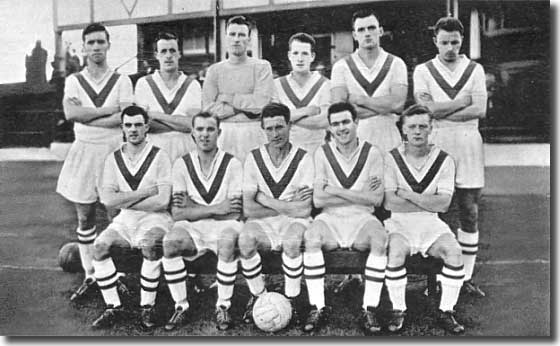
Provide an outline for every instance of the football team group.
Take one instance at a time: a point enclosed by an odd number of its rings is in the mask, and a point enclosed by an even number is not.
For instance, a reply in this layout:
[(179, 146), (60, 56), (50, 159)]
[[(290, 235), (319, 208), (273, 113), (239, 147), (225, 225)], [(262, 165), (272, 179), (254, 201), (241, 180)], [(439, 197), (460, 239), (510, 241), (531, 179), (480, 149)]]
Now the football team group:
[[(367, 335), (381, 331), (378, 308), (382, 288), (385, 284), (393, 307), (386, 328), (392, 332), (400, 330), (406, 317), (406, 257), (418, 253), (443, 259), (444, 265), (438, 278), (441, 295), (436, 321), (451, 334), (465, 331), (453, 310), (460, 294), (485, 295), (472, 279), (478, 244), (478, 202), (484, 182), (483, 148), (477, 120), (485, 117), (487, 97), (483, 67), (460, 53), (464, 29), (460, 21), (451, 17), (440, 18), (433, 28), (436, 57), (413, 68), (414, 104), (404, 110), (408, 89), (407, 68), (403, 60), (380, 47), (383, 30), (378, 16), (370, 11), (358, 11), (352, 18), (352, 35), (359, 48), (334, 64), (330, 80), (310, 68), (315, 58), (315, 39), (307, 33), (295, 33), (289, 40), (290, 74), (274, 79), (270, 62), (247, 55), (253, 23), (241, 15), (228, 19), (226, 27), (227, 58), (209, 67), (203, 86), (179, 71), (179, 41), (173, 33), (162, 32), (154, 39), (159, 69), (137, 81), (134, 90), (130, 79), (111, 70), (106, 63), (111, 37), (104, 26), (92, 23), (81, 33), (88, 66), (66, 79), (63, 103), (65, 117), (74, 123), (75, 140), (68, 153), (58, 180), (57, 191), (75, 205), (78, 221), (77, 236), (85, 279), (71, 299), (79, 298), (91, 288), (99, 288), (107, 307), (92, 327), (112, 327), (124, 315), (119, 293), (123, 284), (110, 253), (112, 247), (139, 247), (143, 258), (140, 274), (141, 326), (155, 328), (155, 301), (162, 272), (176, 307), (163, 328), (171, 331), (184, 323), (189, 313), (186, 263), (211, 250), (218, 257), (215, 323), (219, 331), (232, 327), (230, 307), (239, 266), (251, 293), (243, 318), (244, 323), (253, 323), (252, 305), (265, 291), (260, 251), (281, 251), (285, 296), (292, 302), (300, 293), (302, 276), (309, 296), (309, 312), (303, 315), (293, 303), (292, 326), (300, 325), (304, 332), (318, 331), (327, 321), (331, 309), (325, 299), (325, 251), (343, 248), (366, 252), (361, 325)], [(104, 231), (96, 232), (95, 207), (98, 199), (110, 210), (120, 210)], [(460, 208), (460, 228), (452, 231), (437, 215), (447, 211), (454, 194)], [(380, 221), (374, 208), (390, 210), (390, 217)]]

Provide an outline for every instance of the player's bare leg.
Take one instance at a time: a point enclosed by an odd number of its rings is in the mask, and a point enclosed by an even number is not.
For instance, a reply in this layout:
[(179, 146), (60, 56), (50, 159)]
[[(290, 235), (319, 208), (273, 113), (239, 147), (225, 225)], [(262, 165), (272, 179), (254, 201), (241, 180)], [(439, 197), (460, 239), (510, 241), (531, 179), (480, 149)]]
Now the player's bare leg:
[(108, 228), (100, 234), (94, 242), (93, 251), (93, 259), (92, 263), (95, 269), (94, 274), (106, 305), (106, 308), (102, 315), (95, 320), (92, 325), (95, 328), (104, 328), (112, 326), (122, 317), (123, 310), (119, 294), (118, 286), (120, 285), (119, 279), (114, 262), (110, 256), (110, 249), (113, 247), (126, 248), (130, 247), (129, 243), (115, 230)]
[(244, 226), (239, 236), (238, 241), (241, 262), (242, 272), (247, 282), (251, 295), (243, 315), (243, 321), (248, 324), (253, 322), (252, 313), (252, 308), (257, 297), (266, 291), (265, 284), (262, 272), (262, 266), (261, 257), (257, 250), (270, 250), (272, 244), (265, 233), (258, 224), (249, 221)]
[(369, 255), (366, 261), (366, 266), (364, 272), (364, 276), (365, 280), (363, 302), (361, 311), (362, 317), (362, 326), (366, 334), (373, 334), (381, 331), (381, 326), (376, 315), (376, 310), (379, 304), (382, 289), (385, 277), (385, 270), (387, 263), (386, 247), (387, 243), (387, 234), (380, 222), (376, 220), (367, 222), (358, 233), (352, 247), (355, 250), (363, 252), (369, 251)]
[(153, 227), (146, 233), (140, 243), (143, 260), (140, 276), (141, 295), (140, 299), (141, 313), (141, 319), (140, 323), (143, 328), (150, 329), (155, 326), (155, 304), (158, 286), (161, 273), (161, 260), (163, 252), (162, 247), (162, 240), (167, 230), (159, 227)]
[(216, 306), (216, 327), (220, 330), (228, 330), (232, 325), (232, 319), (229, 310), (231, 306), (231, 299), (233, 295), (235, 281), (238, 268), (238, 262), (235, 255), (238, 235), (236, 231), (228, 228), (222, 231), (221, 235), (218, 241), (218, 252), (217, 277), (217, 294), (218, 296)]
[(92, 263), (93, 257), (93, 244), (97, 236), (96, 229), (96, 207), (95, 203), (89, 204), (84, 204), (74, 203), (78, 220), (77, 234), (80, 257), (85, 276), (84, 281), (71, 296), (70, 300), (73, 301), (85, 295), (89, 289), (96, 286), (94, 270)]
[(196, 254), (196, 248), (193, 240), (188, 231), (180, 225), (175, 224), (169, 233), (166, 234), (163, 239), (163, 253), (162, 264), (164, 271), (164, 275), (166, 280), (172, 297), (175, 303), (175, 311), (168, 321), (164, 326), (165, 330), (170, 331), (183, 324), (186, 320), (189, 307), (187, 296), (188, 293), (186, 284), (187, 276), (187, 272), (183, 256), (191, 256)]
[(406, 314), (407, 307), (405, 299), (407, 280), (407, 274), (405, 266), (406, 257), (410, 254), (410, 246), (408, 240), (402, 235), (397, 233), (389, 234), (388, 252), (388, 256), (385, 281), (389, 295), (393, 308), (388, 326), (389, 331), (396, 332), (402, 328)]
[(455, 334), (464, 332), (464, 326), (457, 322), (454, 315), (454, 307), (458, 299), (460, 291), (465, 275), (460, 245), (459, 245), (452, 234), (442, 234), (428, 250), (427, 254), (434, 257), (443, 259), (444, 263), (441, 274), (441, 279), (442, 291), (440, 304), (437, 318), (442, 327), (448, 331)]
[(329, 308), (325, 303), (324, 285), (325, 271), (325, 267), (323, 251), (331, 251), (338, 248), (338, 242), (328, 227), (323, 221), (315, 220), (309, 228), (304, 232), (304, 243), (305, 247), (304, 258), (304, 277), (306, 282), (311, 308), (303, 326), (303, 332), (311, 332), (315, 331), (325, 323), (328, 317)]
[(303, 273), (303, 257), (302, 253), (303, 243), (303, 236), (306, 229), (302, 224), (297, 223), (293, 223), (284, 235), (284, 239), (282, 241), (282, 264), (284, 275), (284, 281), (285, 287), (284, 292), (285, 296), (290, 300), (292, 307), (292, 318), (291, 323), (294, 325), (300, 325), (300, 315), (297, 309), (296, 299), (299, 295), (301, 291), (301, 280)]

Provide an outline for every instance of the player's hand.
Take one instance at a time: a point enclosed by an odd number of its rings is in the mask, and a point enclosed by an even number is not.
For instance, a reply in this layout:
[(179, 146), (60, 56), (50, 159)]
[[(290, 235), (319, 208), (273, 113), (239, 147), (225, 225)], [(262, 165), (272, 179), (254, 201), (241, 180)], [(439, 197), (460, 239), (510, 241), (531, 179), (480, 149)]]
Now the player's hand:
[(293, 201), (304, 201), (309, 199), (312, 198), (313, 193), (313, 189), (307, 186), (304, 186), (297, 189), (293, 199)]
[(217, 215), (225, 215), (233, 213), (241, 213), (242, 209), (242, 198), (238, 197), (233, 197), (227, 199), (216, 205), (216, 211), (215, 211)]
[(175, 207), (181, 208), (185, 208), (187, 205), (187, 200), (186, 193), (182, 192), (177, 192), (172, 194), (172, 205)]
[(327, 179), (323, 179), (320, 186), (321, 186), (321, 190), (325, 191), (328, 185), (328, 181)]
[(463, 96), (458, 99), (461, 103), (463, 109), (464, 108), (470, 106), (472, 103), (472, 97), (468, 95), (467, 96)]
[(379, 177), (375, 176), (368, 178), (367, 183), (370, 191), (374, 191), (380, 187), (381, 185), (381, 180)]
[(71, 104), (75, 106), (82, 106), (82, 102), (76, 97), (71, 97), (67, 98), (67, 101)]
[(417, 96), (420, 101), (425, 102), (433, 102), (433, 98), (430, 93), (424, 92), (422, 92), (417, 95)]
[(148, 197), (154, 196), (158, 194), (158, 189), (157, 185), (154, 185), (147, 188), (148, 192)]
[(396, 195), (404, 199), (408, 199), (409, 193), (409, 191), (402, 189), (397, 188)]
[(306, 107), (308, 108), (308, 112), (307, 112), (309, 116), (313, 116), (318, 115), (322, 112), (321, 111), (320, 107), (311, 105), (313, 106), (311, 106)]

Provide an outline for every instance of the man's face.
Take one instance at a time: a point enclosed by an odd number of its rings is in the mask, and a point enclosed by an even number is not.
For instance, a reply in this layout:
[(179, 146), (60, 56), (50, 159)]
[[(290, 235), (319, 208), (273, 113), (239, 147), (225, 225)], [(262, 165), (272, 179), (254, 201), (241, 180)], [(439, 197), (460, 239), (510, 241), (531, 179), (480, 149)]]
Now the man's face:
[(231, 54), (235, 56), (243, 56), (246, 54), (249, 43), (250, 43), (249, 30), (248, 26), (240, 24), (230, 24), (227, 28), (226, 32), (228, 51)]
[(192, 135), (198, 149), (203, 152), (211, 152), (217, 148), (217, 141), (221, 131), (218, 127), (216, 119), (212, 118), (207, 118), (197, 117), (194, 122), (193, 130)]
[(96, 31), (85, 35), (83, 43), (83, 51), (89, 60), (96, 64), (102, 63), (106, 60), (107, 54), (108, 49), (110, 48), (110, 44), (104, 31)]
[(356, 140), (357, 136), (357, 128), (358, 124), (357, 121), (352, 120), (352, 114), (348, 111), (344, 111), (340, 112), (331, 114), (330, 119), (329, 130), (337, 143), (337, 144), (341, 145), (345, 145), (352, 142)]
[(262, 126), (266, 134), (269, 145), (278, 149), (284, 148), (289, 142), (290, 125), (286, 122), (284, 116), (278, 115), (280, 116), (268, 117), (263, 119)]
[(403, 122), (402, 130), (405, 137), (409, 144), (413, 146), (421, 146), (428, 145), (428, 138), (432, 130), (431, 119), (429, 114), (419, 114), (417, 115), (404, 117)]
[(367, 17), (361, 18), (357, 18), (355, 21), (353, 30), (352, 34), (355, 41), (357, 41), (359, 48), (370, 49), (377, 48), (380, 42), (380, 38), (383, 33), (383, 30), (375, 16), (373, 15)]
[(306, 43), (296, 40), (292, 41), (290, 49), (288, 53), (288, 58), (291, 64), (292, 70), (295, 72), (306, 72), (310, 71), (310, 67), (315, 58), (315, 55), (312, 51), (310, 43)]
[(443, 30), (439, 30), (435, 38), (434, 37), (434, 42), (438, 50), (438, 54), (441, 59), (446, 62), (452, 62), (456, 61), (459, 56), (459, 52), (462, 44), (462, 37), (460, 32), (456, 31), (450, 32)]
[(180, 55), (177, 41), (172, 39), (173, 40), (162, 40), (160, 39), (157, 43), (157, 47), (156, 58), (159, 62), (160, 68), (161, 71), (170, 72), (174, 72), (178, 70), (179, 66), (179, 61)]
[(149, 125), (145, 123), (143, 116), (140, 114), (132, 116), (128, 115), (124, 115), (122, 121), (122, 129), (124, 133), (126, 141), (127, 142), (133, 145), (138, 145), (145, 141), (147, 133), (149, 129)]

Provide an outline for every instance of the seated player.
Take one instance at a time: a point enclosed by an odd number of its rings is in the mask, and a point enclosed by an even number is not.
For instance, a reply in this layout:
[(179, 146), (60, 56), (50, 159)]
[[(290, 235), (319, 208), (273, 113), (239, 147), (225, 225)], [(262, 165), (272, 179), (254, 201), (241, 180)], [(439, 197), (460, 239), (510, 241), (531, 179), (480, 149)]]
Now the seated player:
[(175, 223), (172, 229), (163, 239), (164, 257), (162, 261), (166, 280), (175, 303), (175, 312), (165, 326), (165, 330), (172, 330), (184, 321), (188, 308), (186, 280), (188, 274), (182, 256), (194, 256), (194, 259), (209, 250), (218, 256), (217, 273), (218, 298), (216, 304), (216, 321), (218, 330), (227, 330), (232, 323), (229, 311), (238, 265), (234, 252), (238, 234), (243, 224), (238, 220), (242, 211), (242, 167), (240, 162), (230, 154), (218, 148), (217, 143), (220, 132), (220, 120), (215, 116), (204, 112), (194, 116), (192, 121), (193, 137), (198, 149), (176, 160), (173, 166), (173, 203), (172, 212)]
[(465, 274), (460, 246), (451, 230), (438, 216), (437, 212), (445, 212), (449, 207), (454, 189), (455, 166), (452, 158), (446, 153), (435, 146), (429, 144), (428, 137), (432, 129), (432, 116), (428, 108), (418, 105), (413, 105), (401, 114), (400, 121), (405, 142), (387, 154), (385, 170), (385, 208), (392, 212), (391, 218), (385, 221), (385, 226), (389, 233), (388, 262), (386, 273), (386, 284), (393, 307), (392, 317), (388, 327), (390, 331), (399, 331), (402, 327), (406, 311), (405, 292), (407, 281), (405, 262), (406, 257), (417, 253), (443, 259), (444, 265), (441, 274), (441, 299), (439, 307), (438, 321), (447, 330), (453, 333), (460, 333), (464, 331), (464, 327), (456, 321), (453, 310), (458, 298)]
[(277, 103), (271, 103), (263, 108), (262, 113), (261, 124), (268, 139), (268, 143), (252, 151), (247, 157), (244, 168), (243, 195), (244, 214), (248, 219), (239, 237), (238, 244), (240, 252), (242, 271), (252, 294), (243, 317), (245, 323), (252, 323), (252, 307), (256, 297), (265, 292), (265, 286), (262, 274), (261, 258), (257, 250), (282, 251), (282, 259), (285, 283), (285, 296), (292, 301), (292, 323), (298, 323), (298, 316), (294, 300), (300, 293), (300, 286), (303, 269), (302, 247), (303, 235), (309, 224), (312, 199), (312, 182), (314, 170), (312, 160), (306, 151), (290, 143), (290, 111), (287, 106)]
[(161, 268), (161, 244), (164, 234), (169, 230), (173, 221), (167, 209), (171, 198), (171, 163), (167, 153), (146, 141), (146, 134), (149, 128), (149, 117), (143, 108), (135, 106), (130, 106), (124, 109), (121, 116), (125, 142), (121, 147), (106, 158), (102, 177), (101, 200), (107, 207), (121, 210), (119, 214), (94, 242), (94, 266), (96, 279), (107, 308), (102, 315), (92, 323), (94, 328), (111, 327), (121, 316), (123, 311), (117, 288), (117, 274), (114, 262), (110, 256), (110, 247), (133, 247), (141, 249), (143, 260), (140, 279), (141, 289), (140, 304), (142, 308), (141, 323), (144, 328), (154, 327), (154, 307)]
[(386, 264), (386, 232), (379, 220), (372, 214), (375, 206), (381, 205), (383, 198), (383, 157), (379, 149), (368, 142), (357, 138), (358, 121), (356, 111), (351, 104), (342, 102), (331, 105), (328, 110), (329, 131), (334, 139), (316, 150), (314, 157), (316, 170), (313, 197), (315, 206), (323, 209), (305, 234), (304, 272), (311, 308), (303, 329), (306, 333), (313, 331), (325, 322), (329, 309), (325, 306), (324, 289), (325, 264), (322, 251), (330, 251), (340, 248), (345, 248), (369, 252), (364, 272), (365, 276), (365, 288), (362, 308), (363, 328), (367, 334), (379, 332), (381, 328), (376, 316), (375, 310), (379, 303)]

